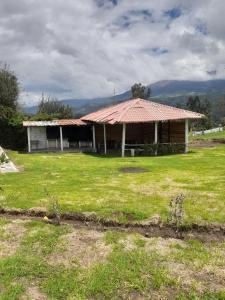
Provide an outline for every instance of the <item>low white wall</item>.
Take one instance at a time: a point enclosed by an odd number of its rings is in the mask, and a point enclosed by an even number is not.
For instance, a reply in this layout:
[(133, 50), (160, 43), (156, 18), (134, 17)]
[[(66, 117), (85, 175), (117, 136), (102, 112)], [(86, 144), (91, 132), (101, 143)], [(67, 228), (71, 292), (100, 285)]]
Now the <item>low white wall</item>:
[(218, 128), (213, 128), (208, 130), (196, 131), (192, 131), (192, 134), (193, 136), (206, 134), (211, 133), (223, 131), (223, 127), (216, 127)]

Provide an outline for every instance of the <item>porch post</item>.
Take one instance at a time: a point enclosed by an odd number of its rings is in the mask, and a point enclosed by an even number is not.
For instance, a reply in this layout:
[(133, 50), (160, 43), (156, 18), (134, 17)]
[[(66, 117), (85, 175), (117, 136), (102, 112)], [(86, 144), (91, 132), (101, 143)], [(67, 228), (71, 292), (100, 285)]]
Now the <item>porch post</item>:
[(188, 119), (185, 119), (185, 153), (188, 153), (188, 130), (189, 132), (188, 125)]
[(106, 137), (106, 128), (105, 124), (103, 124), (104, 136), (104, 154), (106, 155), (107, 154), (107, 150)]
[(31, 146), (30, 133), (30, 128), (28, 125), (27, 130), (28, 144), (28, 151), (30, 154), (31, 150)]
[(127, 124), (123, 123), (122, 136), (122, 157), (126, 156), (125, 155), (125, 146), (126, 132), (126, 125)]
[[(158, 122), (155, 122), (155, 126), (154, 139), (154, 144), (157, 145), (158, 143)], [(155, 155), (157, 155), (157, 148), (155, 151)]]
[(63, 150), (63, 137), (62, 126), (58, 127), (60, 128), (60, 148), (62, 152)]
[(92, 126), (93, 142), (93, 148), (95, 152), (96, 150), (96, 142), (95, 129), (95, 125)]

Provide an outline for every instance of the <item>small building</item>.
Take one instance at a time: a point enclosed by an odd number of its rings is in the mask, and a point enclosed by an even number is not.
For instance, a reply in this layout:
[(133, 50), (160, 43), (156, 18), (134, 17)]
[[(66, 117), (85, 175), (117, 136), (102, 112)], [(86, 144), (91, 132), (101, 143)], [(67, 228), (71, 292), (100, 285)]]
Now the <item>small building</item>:
[(66, 149), (75, 149), (81, 151), (92, 151), (107, 154), (109, 150), (116, 151), (121, 151), (122, 158), (125, 154), (133, 155), (138, 154), (151, 155), (186, 152), (188, 151), (188, 120), (193, 119), (199, 119), (204, 117), (204, 115), (186, 110), (173, 107), (138, 98), (126, 101), (94, 112), (85, 116), (80, 119), (70, 120), (41, 121), (37, 122), (27, 121), (23, 124), (28, 128), (28, 151), (48, 149), (46, 150), (58, 149), (62, 151)]
[(23, 126), (27, 127), (28, 145), (28, 152), (41, 151), (80, 151), (93, 151), (92, 142), (92, 134), (91, 127), (86, 125), (86, 123), (79, 119), (67, 119), (63, 120), (43, 121), (24, 121)]

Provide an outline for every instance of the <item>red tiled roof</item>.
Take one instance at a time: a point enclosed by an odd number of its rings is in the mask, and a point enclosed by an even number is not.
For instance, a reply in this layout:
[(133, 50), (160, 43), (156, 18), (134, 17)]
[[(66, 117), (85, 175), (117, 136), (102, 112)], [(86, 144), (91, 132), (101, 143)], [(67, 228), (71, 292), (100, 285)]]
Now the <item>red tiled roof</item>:
[(23, 122), (23, 126), (27, 127), (31, 126), (32, 127), (54, 126), (65, 126), (69, 125), (82, 126), (86, 125), (86, 123), (80, 119), (61, 119), (61, 120), (43, 121), (25, 121)]
[(86, 123), (80, 119), (60, 119), (62, 120), (58, 120), (58, 124), (62, 126), (69, 125), (83, 126), (87, 124)]
[(189, 119), (198, 119), (204, 117), (204, 115), (190, 111), (169, 106), (138, 98), (120, 103), (107, 108), (105, 108), (87, 115), (81, 118), (83, 121), (87, 121), (99, 123), (106, 123), (110, 124), (121, 123), (140, 123), (158, 121), (174, 120)]

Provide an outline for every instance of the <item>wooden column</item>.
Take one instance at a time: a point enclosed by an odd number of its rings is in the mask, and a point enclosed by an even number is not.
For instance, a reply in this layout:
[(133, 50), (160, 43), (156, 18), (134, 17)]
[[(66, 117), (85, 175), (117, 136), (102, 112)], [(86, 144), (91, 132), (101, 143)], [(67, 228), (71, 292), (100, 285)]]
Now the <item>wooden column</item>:
[(28, 151), (30, 154), (31, 150), (31, 146), (30, 133), (30, 128), (28, 125), (27, 130), (28, 144)]
[(126, 125), (127, 124), (123, 123), (122, 132), (122, 157), (126, 156), (125, 155), (125, 147), (126, 133)]
[(63, 137), (62, 126), (58, 127), (60, 128), (60, 148), (62, 152), (63, 150)]
[[(158, 143), (158, 122), (155, 122), (155, 126), (154, 139), (154, 144), (157, 145)], [(157, 150), (155, 150), (155, 155), (157, 155)]]
[(188, 153), (188, 135), (189, 131), (188, 124), (188, 119), (185, 119), (185, 153)]
[(93, 148), (95, 152), (96, 150), (96, 142), (95, 129), (95, 125), (92, 126), (93, 142)]
[(107, 125), (103, 124), (104, 138), (104, 153), (106, 156), (107, 152), (107, 144), (106, 141), (107, 143), (106, 138), (106, 126)]

